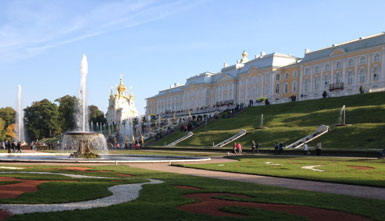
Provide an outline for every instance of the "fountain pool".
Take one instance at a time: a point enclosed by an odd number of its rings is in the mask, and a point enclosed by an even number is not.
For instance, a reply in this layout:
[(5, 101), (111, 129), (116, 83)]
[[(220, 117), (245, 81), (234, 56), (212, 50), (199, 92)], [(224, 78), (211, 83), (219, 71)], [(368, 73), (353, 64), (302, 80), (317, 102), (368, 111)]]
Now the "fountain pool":
[(18, 153), (16, 154), (0, 153), (0, 162), (18, 162), (51, 163), (134, 163), (132, 162), (140, 163), (147, 162), (145, 163), (164, 162), (178, 162), (201, 161), (207, 161), (211, 158), (198, 157), (178, 156), (171, 156), (149, 155), (130, 155), (108, 154), (101, 154), (99, 158), (92, 159), (82, 158), (69, 158), (70, 154), (68, 153)]

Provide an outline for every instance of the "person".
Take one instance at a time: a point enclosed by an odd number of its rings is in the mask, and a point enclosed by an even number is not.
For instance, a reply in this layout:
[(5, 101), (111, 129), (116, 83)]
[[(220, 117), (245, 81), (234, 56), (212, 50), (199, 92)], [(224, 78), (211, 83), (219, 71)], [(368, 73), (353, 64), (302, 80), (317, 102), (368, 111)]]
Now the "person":
[(385, 148), (381, 151), (383, 152), (380, 152), (378, 159), (383, 159), (385, 156)]
[(17, 145), (17, 152), (20, 153), (21, 153), (21, 142), (18, 142)]
[(16, 143), (17, 142), (11, 142), (11, 145), (13, 153), (15, 153)]
[(251, 147), (253, 148), (251, 149), (253, 153), (256, 151), (256, 144), (254, 140), (252, 142), (252, 146)]
[(283, 142), (280, 142), (279, 147), (279, 153), (280, 155), (283, 151)]
[(320, 141), (318, 144), (317, 142), (316, 149), (316, 155), (318, 156), (322, 155), (321, 154), (322, 145)]
[(274, 151), (275, 155), (279, 155), (278, 154), (279, 147), (277, 142), (275, 142), (274, 149), (275, 153)]
[(237, 154), (237, 144), (238, 143), (234, 142), (233, 149), (233, 153), (236, 154)]
[(8, 142), (7, 140), (6, 144), (7, 150), (8, 148), (8, 153), (11, 153), (11, 146), (12, 146), (9, 140)]
[(304, 150), (304, 154), (305, 156), (309, 154), (309, 151), (307, 143), (304, 144), (303, 152)]
[(242, 147), (240, 143), (237, 144), (238, 153), (242, 153)]
[(261, 153), (260, 152), (260, 145), (258, 141), (256, 145), (257, 154)]

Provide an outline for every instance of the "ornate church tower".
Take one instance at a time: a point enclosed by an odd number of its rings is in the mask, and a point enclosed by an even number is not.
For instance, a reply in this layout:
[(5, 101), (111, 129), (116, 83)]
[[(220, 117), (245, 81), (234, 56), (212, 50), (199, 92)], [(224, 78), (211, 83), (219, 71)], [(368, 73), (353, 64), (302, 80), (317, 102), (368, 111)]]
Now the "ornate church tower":
[(130, 89), (130, 93), (128, 97), (127, 94), (127, 89), (125, 85), (123, 83), (123, 79), (121, 74), (119, 86), (117, 86), (115, 96), (113, 93), (113, 89), (111, 89), (111, 93), (109, 99), (109, 105), (108, 110), (106, 114), (106, 117), (109, 124), (118, 124), (130, 118), (138, 116), (139, 114), (135, 106), (134, 101), (134, 97), (132, 91), (132, 86)]

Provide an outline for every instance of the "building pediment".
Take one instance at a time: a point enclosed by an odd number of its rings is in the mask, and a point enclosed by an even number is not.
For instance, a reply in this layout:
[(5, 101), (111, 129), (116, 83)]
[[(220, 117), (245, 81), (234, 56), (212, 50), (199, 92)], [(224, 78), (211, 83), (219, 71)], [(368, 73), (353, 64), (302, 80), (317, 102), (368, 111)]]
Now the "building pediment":
[(235, 79), (230, 75), (226, 73), (227, 74), (223, 74), (217, 81), (218, 82), (223, 82)]
[(341, 48), (337, 48), (333, 50), (329, 55), (330, 57), (335, 56), (341, 55), (345, 54), (345, 49)]

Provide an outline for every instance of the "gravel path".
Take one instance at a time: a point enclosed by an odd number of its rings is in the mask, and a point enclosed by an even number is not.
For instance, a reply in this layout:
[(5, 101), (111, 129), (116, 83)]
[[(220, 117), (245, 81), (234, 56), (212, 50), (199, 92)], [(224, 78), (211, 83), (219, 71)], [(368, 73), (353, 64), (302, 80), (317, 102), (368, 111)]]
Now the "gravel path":
[[(333, 183), (312, 181), (295, 179), (273, 177), (256, 175), (226, 172), (204, 170), (200, 169), (186, 168), (173, 166), (163, 163), (143, 164), (139, 163), (127, 164), (131, 167), (173, 173), (191, 175), (195, 176), (242, 182), (275, 186), (294, 189), (329, 193), (346, 195), (374, 199), (385, 200), (385, 188), (374, 187), (353, 185)], [(224, 162), (218, 159), (215, 163)], [(208, 163), (212, 163), (210, 160)]]
[(106, 207), (134, 200), (139, 197), (139, 193), (142, 188), (142, 185), (149, 184), (160, 184), (164, 181), (149, 179), (149, 182), (145, 183), (131, 184), (118, 185), (110, 187), (108, 190), (112, 192), (112, 195), (110, 196), (98, 199), (80, 202), (67, 203), (57, 204), (0, 204), (0, 210), (5, 210), (12, 214), (20, 214), (40, 212), (52, 212), (72, 210), (79, 209), (88, 209), (102, 207)]
[(72, 178), (82, 178), (99, 179), (117, 179), (114, 177), (107, 177), (91, 176), (83, 175), (71, 174), (63, 173), (45, 172), (35, 172), (19, 171), (21, 172), (15, 171), (2, 171), (4, 172), (0, 172), (0, 174), (30, 174), (51, 175), (55, 175), (64, 176)]

